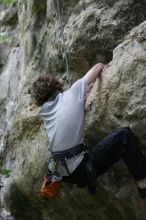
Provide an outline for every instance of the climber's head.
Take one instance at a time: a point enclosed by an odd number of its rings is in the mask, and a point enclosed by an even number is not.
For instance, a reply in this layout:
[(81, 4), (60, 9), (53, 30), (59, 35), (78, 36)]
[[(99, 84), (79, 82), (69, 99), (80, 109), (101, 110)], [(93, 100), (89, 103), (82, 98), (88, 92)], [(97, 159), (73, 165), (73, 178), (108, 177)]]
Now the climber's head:
[(38, 106), (40, 106), (46, 102), (50, 97), (58, 91), (61, 92), (63, 91), (63, 86), (55, 76), (49, 75), (45, 75), (41, 76), (33, 83), (32, 90), (31, 94), (33, 102)]

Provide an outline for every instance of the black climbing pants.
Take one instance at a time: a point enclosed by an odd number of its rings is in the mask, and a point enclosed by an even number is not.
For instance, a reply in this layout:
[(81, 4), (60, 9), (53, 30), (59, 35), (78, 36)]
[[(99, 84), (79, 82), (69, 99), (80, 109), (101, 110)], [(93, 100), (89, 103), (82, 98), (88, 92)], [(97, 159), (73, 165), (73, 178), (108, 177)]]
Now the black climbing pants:
[(140, 180), (146, 177), (146, 157), (141, 151), (139, 147), (139, 143), (137, 138), (130, 129), (131, 128), (125, 127), (127, 128), (119, 128), (115, 130), (107, 136), (87, 153), (88, 154), (85, 154), (84, 158), (80, 164), (70, 176), (63, 177), (63, 181), (68, 182), (76, 183), (79, 187), (84, 187), (91, 184), (91, 180), (89, 179), (93, 179), (98, 177), (102, 174), (106, 172), (110, 167), (120, 159), (122, 159), (127, 166), (129, 170), (130, 174), (131, 173), (135, 180)]

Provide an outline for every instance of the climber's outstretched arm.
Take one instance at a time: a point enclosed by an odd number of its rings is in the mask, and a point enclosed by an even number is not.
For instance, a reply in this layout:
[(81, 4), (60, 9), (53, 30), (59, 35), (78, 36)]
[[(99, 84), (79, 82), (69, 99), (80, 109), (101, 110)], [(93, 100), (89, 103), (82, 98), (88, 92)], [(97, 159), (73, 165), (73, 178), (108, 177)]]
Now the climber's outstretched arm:
[(101, 63), (99, 63), (97, 64), (90, 69), (86, 74), (84, 77), (86, 78), (88, 85), (90, 85), (90, 84), (95, 82), (96, 79), (99, 74), (103, 69), (105, 65)]

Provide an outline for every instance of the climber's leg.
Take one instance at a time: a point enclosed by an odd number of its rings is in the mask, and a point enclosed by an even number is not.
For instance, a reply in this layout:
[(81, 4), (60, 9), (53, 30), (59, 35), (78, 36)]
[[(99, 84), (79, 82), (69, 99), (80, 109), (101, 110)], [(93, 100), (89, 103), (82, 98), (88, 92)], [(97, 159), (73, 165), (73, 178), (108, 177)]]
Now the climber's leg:
[(98, 144), (92, 149), (90, 153), (95, 165), (96, 171), (98, 176), (102, 174), (108, 170), (108, 168), (116, 162), (117, 162), (121, 157), (127, 166), (130, 172), (138, 183), (145, 180), (146, 174), (146, 157), (141, 151), (138, 145), (137, 139), (130, 129), (131, 128), (120, 128), (115, 130), (110, 134), (106, 137)]
[[(97, 177), (102, 174), (106, 172), (109, 168), (121, 158), (123, 159), (123, 160), (126, 164), (130, 172), (133, 176), (137, 184), (138, 188), (144, 188), (140, 191), (139, 192), (141, 197), (146, 198), (146, 189), (145, 185), (142, 185), (142, 187), (139, 187), (138, 184), (144, 182), (146, 175), (146, 158), (141, 151), (138, 145), (137, 139), (136, 138), (129, 128), (120, 128), (115, 130), (106, 137), (98, 144), (91, 150), (89, 152), (89, 158), (91, 158), (96, 170), (97, 176)], [(86, 165), (89, 159), (85, 157), (83, 161), (81, 163), (70, 176), (64, 177), (63, 178), (63, 182), (68, 182), (77, 183), (78, 186), (84, 186), (88, 185), (88, 181), (86, 169)]]

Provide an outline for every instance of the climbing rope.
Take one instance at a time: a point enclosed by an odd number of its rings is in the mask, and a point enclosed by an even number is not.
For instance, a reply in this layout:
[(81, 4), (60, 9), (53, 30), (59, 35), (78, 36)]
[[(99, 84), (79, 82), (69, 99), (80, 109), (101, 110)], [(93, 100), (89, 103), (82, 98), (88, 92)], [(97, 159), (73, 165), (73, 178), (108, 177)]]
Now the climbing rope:
[(61, 40), (63, 49), (65, 62), (67, 75), (67, 79), (69, 83), (69, 86), (71, 86), (71, 74), (69, 70), (69, 64), (68, 60), (67, 51), (65, 43), (64, 32), (63, 22), (61, 14), (61, 10), (59, 0), (56, 0), (57, 4), (57, 11), (60, 23), (61, 33)]

